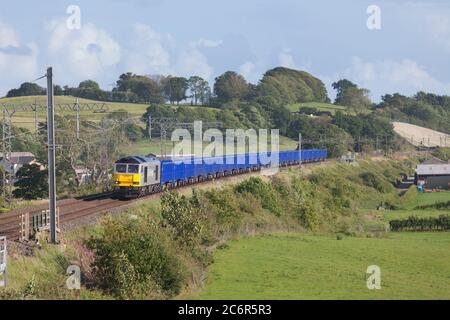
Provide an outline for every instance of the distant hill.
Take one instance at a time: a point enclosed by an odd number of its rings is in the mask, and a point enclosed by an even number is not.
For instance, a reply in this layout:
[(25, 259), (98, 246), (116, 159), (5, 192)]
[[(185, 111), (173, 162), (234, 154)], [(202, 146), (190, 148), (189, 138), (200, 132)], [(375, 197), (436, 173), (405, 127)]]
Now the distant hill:
[(286, 105), (290, 104), (314, 101), (317, 102), (328, 102), (328, 98), (326, 88), (323, 82), (319, 79), (304, 71), (300, 71), (281, 67), (277, 67), (266, 72), (259, 83), (257, 89), (260, 96), (269, 96), (281, 102)]
[(410, 143), (416, 146), (433, 147), (450, 147), (450, 135), (430, 129), (423, 127), (411, 124), (400, 122), (393, 122), (394, 130), (396, 133), (405, 139)]

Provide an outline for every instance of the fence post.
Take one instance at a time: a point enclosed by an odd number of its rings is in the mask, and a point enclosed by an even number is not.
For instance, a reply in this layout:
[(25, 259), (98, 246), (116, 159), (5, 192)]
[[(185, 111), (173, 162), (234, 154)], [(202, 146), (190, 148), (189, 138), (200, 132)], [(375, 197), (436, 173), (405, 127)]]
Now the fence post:
[(29, 240), (30, 222), (29, 218), (29, 214), (28, 212), (26, 213), (21, 214), (21, 220), (20, 227), (21, 225), (20, 236), (20, 240), (23, 241), (27, 241)]

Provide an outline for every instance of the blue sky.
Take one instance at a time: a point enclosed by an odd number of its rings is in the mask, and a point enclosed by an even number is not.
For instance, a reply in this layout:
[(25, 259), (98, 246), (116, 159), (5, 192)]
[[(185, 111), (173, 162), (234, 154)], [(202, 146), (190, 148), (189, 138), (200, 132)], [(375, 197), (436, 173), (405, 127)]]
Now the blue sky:
[[(231, 0), (223, 1), (199, 0), (184, 1), (180, 0), (49, 0), (33, 1), (21, 0), (3, 2), (0, 11), (0, 96), (23, 82), (32, 80), (45, 73), (46, 66), (53, 65), (57, 84), (76, 85), (84, 79), (96, 79), (104, 89), (109, 89), (121, 73), (129, 71), (141, 74), (168, 74), (186, 76), (197, 74), (212, 82), (216, 76), (228, 70), (234, 70), (243, 74), (250, 82), (257, 83), (265, 71), (276, 66), (284, 66), (308, 71), (326, 82), (331, 98), (335, 94), (331, 88), (332, 82), (345, 77), (372, 91), (372, 100), (378, 101), (382, 94), (397, 92), (409, 95), (421, 90), (450, 95), (450, 1), (438, 0), (433, 1), (417, 0), (404, 1), (372, 0), (309, 1), (295, 0)], [(381, 10), (381, 30), (369, 30), (365, 24), (369, 16), (366, 11), (369, 5), (377, 5)], [(77, 5), (81, 11), (81, 29), (67, 29), (67, 7)]]

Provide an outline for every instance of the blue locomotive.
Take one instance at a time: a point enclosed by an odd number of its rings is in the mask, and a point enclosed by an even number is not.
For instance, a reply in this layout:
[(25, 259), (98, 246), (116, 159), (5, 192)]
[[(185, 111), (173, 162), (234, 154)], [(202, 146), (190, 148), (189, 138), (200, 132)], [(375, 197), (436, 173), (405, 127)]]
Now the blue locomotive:
[[(138, 197), (208, 180), (260, 170), (268, 166), (265, 160), (272, 155), (268, 153), (252, 153), (199, 158), (191, 157), (176, 159), (158, 159), (155, 155), (143, 156), (131, 156), (120, 159), (115, 162), (113, 170), (113, 189), (116, 194), (124, 198)], [(283, 167), (300, 164), (300, 158), (303, 163), (324, 161), (327, 157), (327, 149), (313, 149), (298, 151), (279, 151), (277, 166)]]

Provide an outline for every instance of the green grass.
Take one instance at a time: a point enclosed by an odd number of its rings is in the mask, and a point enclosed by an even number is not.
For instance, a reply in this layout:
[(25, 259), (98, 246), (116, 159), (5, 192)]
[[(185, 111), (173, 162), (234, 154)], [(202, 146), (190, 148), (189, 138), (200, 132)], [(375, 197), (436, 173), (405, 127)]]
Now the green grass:
[(416, 216), (420, 218), (433, 217), (438, 217), (441, 215), (450, 214), (450, 210), (397, 210), (393, 211), (389, 210), (384, 212), (382, 217), (383, 221), (388, 222), (394, 220), (401, 220), (406, 219), (412, 216)]
[(381, 211), (376, 214), (380, 220), (384, 222), (388, 222), (394, 220), (399, 220), (406, 219), (412, 216), (416, 216), (421, 218), (430, 217), (438, 217), (445, 214), (450, 214), (450, 210), (428, 209), (422, 210), (414, 209), (418, 206), (425, 205), (431, 205), (442, 202), (446, 202), (450, 200), (450, 192), (446, 192), (430, 193), (416, 193), (415, 192), (416, 196), (412, 198), (407, 202), (401, 205), (399, 210), (391, 210)]
[[(109, 102), (98, 101), (80, 98), (78, 98), (79, 104), (91, 104), (95, 103), (100, 104), (107, 104), (109, 112), (112, 112), (120, 110), (125, 110), (129, 113), (131, 117), (139, 117), (143, 115), (150, 104), (125, 103)], [(46, 106), (47, 102), (46, 96), (26, 96), (24, 97), (4, 98), (0, 98), (0, 104), (27, 105), (31, 105), (35, 103), (42, 106)], [(20, 112), (15, 114), (12, 120), (13, 124), (34, 131), (34, 112)], [(98, 121), (105, 116), (105, 113), (95, 113), (87, 111), (80, 113), (82, 120)], [(69, 96), (55, 96), (55, 104), (74, 104), (77, 98)], [(46, 112), (38, 112), (37, 117), (39, 121), (46, 121)], [(56, 110), (56, 114), (61, 115), (74, 115), (74, 113), (70, 111), (64, 111)], [(202, 106), (187, 106), (183, 105), (178, 107), (185, 108), (189, 108), (193, 109), (198, 108), (206, 108)], [(167, 105), (170, 107), (177, 108), (176, 106)]]
[[(357, 238), (345, 237), (340, 242), (333, 237), (293, 234), (257, 237), (228, 242), (225, 249), (217, 250), (214, 257), (215, 262), (211, 268), (206, 285), (201, 293), (191, 298), (208, 299), (393, 299), (450, 299), (450, 237), (450, 233), (401, 233), (390, 234), (388, 238)], [(381, 269), (381, 290), (368, 290), (366, 286), (366, 270), (369, 265), (378, 265)]]
[(403, 206), (402, 205), (402, 209), (412, 210), (418, 206), (429, 205), (431, 205), (442, 202), (446, 202), (450, 200), (450, 191), (443, 191), (445, 192), (423, 193), (419, 193), (417, 197)]
[(328, 111), (332, 113), (333, 115), (338, 111), (348, 112), (352, 112), (346, 107), (327, 103), (313, 102), (310, 102), (306, 103), (300, 103), (288, 105), (288, 109), (292, 112), (298, 112), (300, 108), (304, 107), (308, 107), (315, 108), (319, 111)]

